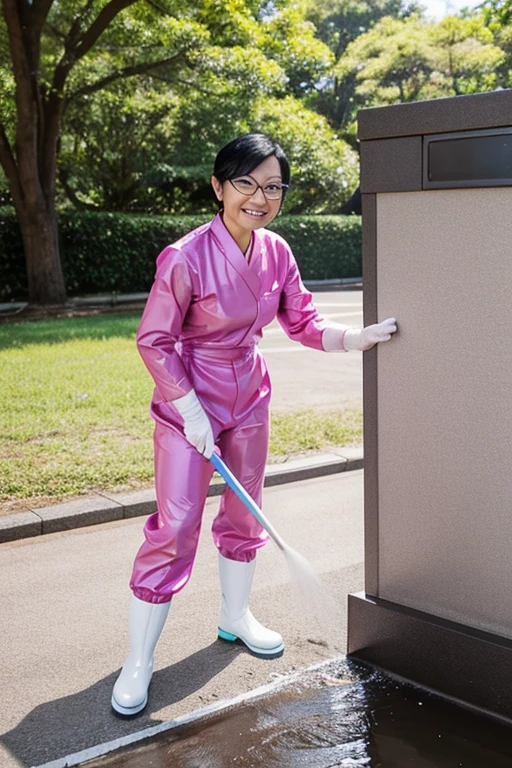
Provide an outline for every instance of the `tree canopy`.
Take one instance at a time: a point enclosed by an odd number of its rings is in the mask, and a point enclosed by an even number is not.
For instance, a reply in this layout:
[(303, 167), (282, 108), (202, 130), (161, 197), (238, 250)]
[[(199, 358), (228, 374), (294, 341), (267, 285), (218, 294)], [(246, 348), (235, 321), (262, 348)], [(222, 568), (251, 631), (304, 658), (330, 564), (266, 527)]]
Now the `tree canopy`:
[[(149, 165), (155, 183), (159, 174), (169, 181), (176, 173), (176, 158), (182, 168), (193, 154), (193, 166), (199, 169), (211, 158), (212, 147), (248, 120), (252, 103), (259, 103), (259, 98), (285, 96), (286, 88), (300, 89), (302, 81), (315, 79), (330, 63), (330, 52), (315, 36), (315, 29), (285, 0), (275, 4), (253, 0), (83, 0), (2, 0), (3, 17), (0, 21), (0, 51), (2, 58), (0, 129), (0, 160), (20, 222), (25, 250), (31, 301), (62, 302), (66, 296), (59, 254), (56, 207), (57, 177), (69, 202), (128, 210), (137, 194), (144, 202), (151, 179), (147, 177)], [(193, 125), (193, 108), (201, 118)], [(84, 168), (90, 180), (84, 189)]]
[(289, 154), (294, 175), (286, 209), (291, 212), (338, 212), (357, 184), (355, 118), (360, 107), (477, 92), (512, 85), (512, 0), (485, 0), (478, 8), (450, 16), (437, 23), (426, 19), (421, 3), (400, 0), (133, 0), (1, 0), (0, 35), (0, 162), (5, 178), (0, 197), (14, 203), (23, 236), (31, 301), (54, 302), (66, 298), (58, 248), (57, 209), (63, 206), (113, 211), (197, 213), (214, 209), (209, 181), (214, 155), (221, 145), (241, 132), (260, 130), (274, 134)]
[(464, 19), (456, 16), (447, 17), (437, 24), (425, 22), (414, 16), (404, 21), (385, 17), (369, 31), (350, 44), (338, 64), (336, 74), (341, 78), (353, 76), (356, 83), (355, 92), (356, 104), (372, 105), (409, 101), (490, 90), (498, 84), (496, 69), (504, 60), (504, 52), (494, 44), (493, 36), (481, 17)]
[[(205, 22), (209, 36), (201, 49), (176, 72), (154, 72), (112, 83), (98, 92), (81, 94), (70, 104), (64, 117), (58, 175), (65, 195), (72, 205), (117, 210), (196, 212), (215, 207), (209, 181), (216, 150), (237, 133), (253, 130), (273, 131), (279, 140), (284, 138), (274, 116), (280, 111), (287, 136), (294, 136), (288, 143), (294, 174), (291, 198), (299, 212), (319, 211), (331, 206), (333, 211), (342, 204), (357, 181), (355, 158), (329, 127), (328, 123), (303, 105), (309, 86), (331, 68), (333, 61), (328, 47), (315, 37), (316, 30), (294, 3), (283, 3), (271, 13), (260, 8), (255, 15), (240, 15), (244, 3), (210, 3), (207, 9), (194, 6), (194, 20)], [(323, 184), (312, 184), (309, 156), (322, 160), (317, 172)], [(313, 148), (319, 135), (330, 149), (331, 162)], [(342, 155), (346, 166), (340, 187), (339, 159)], [(324, 183), (334, 192), (329, 197), (321, 190)]]

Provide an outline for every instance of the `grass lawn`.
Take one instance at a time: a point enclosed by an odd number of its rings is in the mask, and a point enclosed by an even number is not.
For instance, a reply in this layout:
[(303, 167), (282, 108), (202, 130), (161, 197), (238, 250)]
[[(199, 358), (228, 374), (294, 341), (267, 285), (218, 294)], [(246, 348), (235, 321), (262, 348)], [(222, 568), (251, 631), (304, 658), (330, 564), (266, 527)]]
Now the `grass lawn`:
[[(134, 338), (141, 315), (118, 314), (0, 324), (0, 514), (8, 514), (25, 506), (41, 506), (92, 491), (137, 489), (151, 485), (153, 477), (152, 436), (153, 424), (148, 411), (153, 385), (135, 347)], [(278, 461), (289, 455), (322, 449), (329, 445), (355, 444), (361, 442), (362, 418), (360, 411), (336, 411), (326, 412), (305, 411), (285, 414), (273, 413), (270, 461)]]

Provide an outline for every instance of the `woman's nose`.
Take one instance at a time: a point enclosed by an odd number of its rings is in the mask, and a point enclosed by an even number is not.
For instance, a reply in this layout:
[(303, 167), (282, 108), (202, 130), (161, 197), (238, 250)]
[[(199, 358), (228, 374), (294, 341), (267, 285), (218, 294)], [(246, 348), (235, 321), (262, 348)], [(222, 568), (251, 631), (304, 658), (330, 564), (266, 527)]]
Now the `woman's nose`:
[(263, 192), (262, 186), (258, 186), (257, 188), (251, 197), (251, 199), (255, 199), (258, 195), (258, 202), (262, 202), (260, 201), (266, 202), (266, 198)]

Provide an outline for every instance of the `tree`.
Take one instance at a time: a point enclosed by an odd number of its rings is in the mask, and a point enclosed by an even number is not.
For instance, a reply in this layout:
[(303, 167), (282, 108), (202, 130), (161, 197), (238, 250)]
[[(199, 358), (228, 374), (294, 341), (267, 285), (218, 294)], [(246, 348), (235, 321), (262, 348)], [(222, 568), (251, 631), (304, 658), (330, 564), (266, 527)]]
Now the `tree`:
[[(210, 184), (213, 161), (219, 147), (238, 134), (254, 130), (273, 134), (285, 148), (292, 166), (292, 187), (286, 201), (286, 211), (290, 213), (313, 213), (336, 212), (346, 200), (358, 179), (357, 155), (340, 140), (324, 118), (306, 108), (299, 99), (279, 94), (279, 77), (274, 86), (279, 95), (269, 95), (265, 88), (255, 89), (254, 83), (271, 85), (262, 72), (253, 72), (252, 85), (242, 77), (238, 90), (231, 80), (199, 79), (204, 88), (189, 88), (184, 96), (156, 91), (148, 86), (124, 94), (126, 83), (114, 93), (110, 89), (94, 96), (102, 104), (77, 111), (76, 123), (69, 127), (67, 118), (59, 161), (59, 173), (66, 175), (66, 187), (73, 205), (106, 210), (141, 211), (159, 213), (213, 213), (216, 208)], [(240, 65), (235, 68), (239, 75), (244, 71)], [(268, 75), (268, 69), (262, 60), (261, 65)], [(251, 87), (251, 99), (246, 96)]]
[[(197, 23), (179, 24), (162, 4), (137, 3), (138, 10), (129, 15), (125, 12), (136, 0), (85, 0), (79, 5), (68, 0), (2, 0), (3, 20), (0, 30), (0, 51), (10, 59), (10, 69), (5, 59), (2, 80), (2, 110), (0, 116), (0, 162), (9, 183), (24, 242), (30, 302), (46, 304), (61, 303), (67, 298), (59, 253), (55, 190), (57, 150), (63, 113), (76, 96), (94, 92), (119, 79), (158, 69), (183, 66), (204, 39), (205, 33)], [(148, 39), (147, 28), (151, 23), (159, 30)]]
[(504, 27), (510, 27), (512, 24), (512, 0), (485, 0), (479, 7), (484, 14), (487, 23), (497, 23)]
[[(329, 49), (315, 37), (315, 29), (304, 17), (294, 1), (258, 18), (254, 17), (235, 29), (222, 27), (218, 11), (208, 16), (210, 33), (215, 31), (218, 43), (227, 38), (236, 43), (229, 47), (218, 45), (205, 47), (191, 69), (176, 73), (157, 72), (135, 80), (116, 82), (101, 91), (74, 101), (67, 110), (63, 123), (61, 150), (59, 154), (59, 179), (72, 205), (110, 210), (191, 213), (214, 211), (216, 207), (210, 185), (211, 170), (217, 149), (236, 134), (255, 129), (254, 105), (280, 98), (291, 92), (303, 98), (308, 84), (330, 69), (332, 61)], [(315, 113), (303, 109), (301, 131), (315, 131), (318, 121)], [(294, 167), (303, 167), (295, 149), (300, 142), (290, 144), (290, 158)], [(337, 175), (335, 200), (345, 192)], [(327, 144), (337, 146), (336, 137), (330, 136)], [(319, 203), (315, 197), (309, 203), (313, 207)]]
[[(69, 199), (76, 206), (115, 211), (175, 212), (179, 213), (212, 210), (213, 197), (210, 181), (213, 159), (218, 148), (242, 130), (252, 100), (262, 93), (283, 93), (286, 77), (278, 65), (268, 59), (256, 48), (235, 46), (229, 49), (211, 46), (195, 64), (195, 68), (175, 75), (161, 73), (133, 81), (120, 81), (97, 93), (75, 102), (68, 111), (63, 122), (62, 146), (59, 157), (59, 177)], [(209, 202), (204, 210), (204, 198)]]
[(495, 45), (501, 48), (505, 55), (500, 65), (496, 70), (497, 80), (497, 85), (507, 88), (512, 86), (512, 0), (486, 0), (479, 8), (486, 26), (492, 34)]
[(57, 167), (57, 202), (61, 207), (67, 203), (78, 209), (154, 212), (151, 197), (166, 148), (173, 140), (175, 129), (173, 116), (179, 99), (171, 93), (153, 88), (151, 78), (146, 76), (138, 79), (121, 80), (98, 92), (75, 100), (69, 107), (63, 120)]
[(490, 90), (496, 87), (496, 70), (505, 55), (494, 43), (492, 36), (480, 16), (465, 18), (455, 16), (447, 17), (437, 24), (414, 16), (404, 20), (384, 18), (368, 32), (362, 35), (350, 44), (337, 65), (336, 74), (342, 81), (344, 77), (354, 78), (356, 83), (352, 117), (354, 121), (358, 107), (405, 102)]
[(286, 212), (290, 214), (307, 213), (312, 214), (337, 213), (358, 184), (359, 166), (357, 153), (336, 135), (325, 118), (308, 110), (296, 97), (288, 96), (283, 99), (264, 98), (253, 104), (252, 128), (276, 135), (292, 162), (292, 175), (291, 186), (286, 198)]
[(288, 7), (283, 8), (265, 20), (262, 29), (264, 33), (263, 50), (268, 58), (277, 62), (286, 76), (286, 93), (301, 98), (308, 94), (319, 80), (332, 68), (333, 57), (329, 47), (316, 36), (317, 31), (313, 23), (305, 18), (306, 8), (304, 2), (294, 2)]
[[(243, 94), (283, 95), (286, 84), (299, 89), (303, 78), (316, 77), (329, 59), (329, 52), (314, 36), (314, 29), (293, 11), (294, 3), (284, 0), (272, 3), (263, 0), (51, 0), (2, 0), (3, 17), (0, 22), (0, 161), (18, 217), (24, 243), (30, 302), (43, 304), (62, 303), (67, 297), (59, 254), (56, 203), (57, 169), (68, 198), (78, 205), (99, 205), (127, 210), (140, 192), (148, 158), (155, 159), (154, 151), (171, 133), (176, 148), (200, 143), (203, 159), (208, 148), (204, 143), (226, 133), (226, 119), (217, 120), (213, 126), (197, 125), (192, 133), (183, 120), (188, 101), (197, 102), (197, 93), (210, 97), (209, 85), (230, 97), (223, 104), (228, 113)], [(97, 188), (79, 186), (76, 168), (85, 167), (87, 149), (97, 152), (96, 177), (104, 175)], [(276, 39), (286, 31), (290, 41), (298, 28), (308, 47), (295, 40), (287, 57), (286, 47)], [(162, 178), (172, 178), (174, 171), (166, 163), (151, 165)], [(134, 77), (144, 78), (144, 88), (122, 86)], [(157, 138), (153, 147), (148, 147), (147, 135)], [(170, 105), (175, 109), (172, 117), (165, 113)], [(243, 111), (234, 123), (244, 123)], [(122, 141), (108, 154), (116, 138)], [(84, 129), (92, 128), (91, 140)]]
[[(347, 74), (340, 78), (337, 74), (336, 65), (344, 54), (350, 43), (371, 30), (383, 17), (402, 19), (420, 11), (419, 3), (403, 0), (311, 0), (307, 16), (317, 28), (317, 35), (331, 50), (334, 61), (334, 70), (329, 77), (317, 82), (315, 98), (311, 100), (311, 105), (328, 119), (334, 130), (343, 130), (348, 123), (352, 108), (356, 81), (355, 77)], [(355, 141), (348, 133), (345, 137), (356, 145)]]
[(480, 15), (472, 17), (447, 16), (432, 29), (432, 39), (436, 54), (436, 69), (432, 80), (437, 77), (437, 83), (433, 83), (435, 96), (441, 88), (441, 95), (459, 95), (493, 90), (499, 85), (498, 72), (506, 57), (504, 51), (496, 45), (492, 33), (485, 24), (484, 18)]

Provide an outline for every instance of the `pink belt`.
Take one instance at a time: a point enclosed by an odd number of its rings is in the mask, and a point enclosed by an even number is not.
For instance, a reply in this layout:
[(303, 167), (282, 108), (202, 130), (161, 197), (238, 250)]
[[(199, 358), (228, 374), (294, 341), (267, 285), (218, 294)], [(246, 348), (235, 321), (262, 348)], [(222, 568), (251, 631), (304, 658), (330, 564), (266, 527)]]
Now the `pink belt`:
[(240, 361), (248, 359), (253, 359), (256, 349), (256, 345), (242, 346), (235, 346), (209, 345), (189, 343), (182, 343), (182, 356), (187, 358), (187, 356), (211, 359), (219, 362), (228, 361)]

